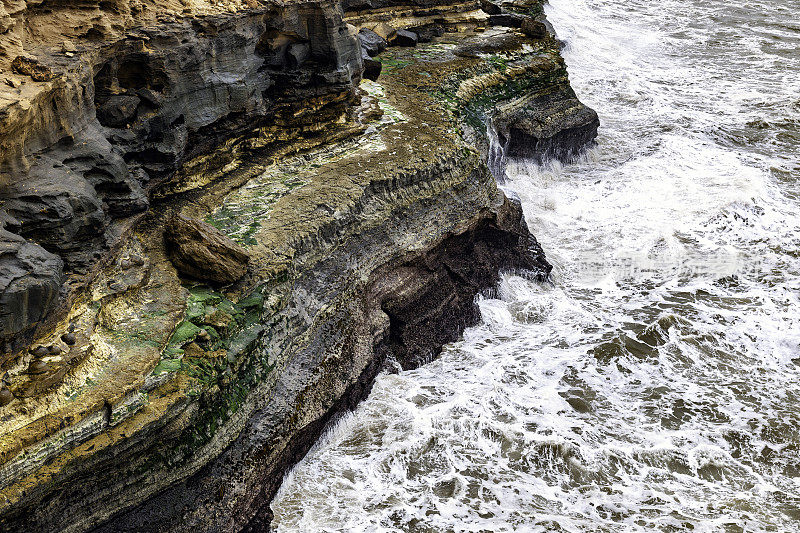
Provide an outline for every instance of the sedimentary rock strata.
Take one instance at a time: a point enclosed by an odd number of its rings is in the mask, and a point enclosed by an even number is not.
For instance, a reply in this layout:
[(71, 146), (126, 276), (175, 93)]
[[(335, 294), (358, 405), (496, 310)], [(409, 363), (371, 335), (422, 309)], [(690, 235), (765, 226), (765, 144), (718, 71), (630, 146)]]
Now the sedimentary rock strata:
[[(538, 158), (572, 156), (595, 136), (597, 117), (574, 98), (555, 39), (531, 22), (542, 14), (539, 4), (377, 2), (299, 2), (241, 5), (121, 3), (49, 6), (5, 3), (0, 15), (0, 61), (13, 80), (0, 91), (0, 302), (1, 382), (0, 395), (0, 529), (14, 531), (260, 531), (269, 526), (269, 503), (286, 469), (307, 451), (325, 423), (366, 396), (376, 374), (387, 365), (408, 368), (424, 363), (478, 319), (474, 296), (496, 284), (500, 270), (515, 270), (544, 280), (550, 269), (517, 204), (502, 195), (487, 164), (495, 135), (507, 153)], [(42, 81), (9, 65), (23, 54), (53, 75)], [(488, 26), (495, 7), (521, 24)]]

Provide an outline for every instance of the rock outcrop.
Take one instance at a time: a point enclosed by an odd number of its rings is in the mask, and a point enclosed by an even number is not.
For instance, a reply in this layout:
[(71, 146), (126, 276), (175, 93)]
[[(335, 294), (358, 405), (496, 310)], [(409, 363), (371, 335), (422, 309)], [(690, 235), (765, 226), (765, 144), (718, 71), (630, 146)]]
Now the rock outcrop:
[[(488, 167), (494, 131), (506, 152), (534, 158), (571, 157), (596, 132), (596, 116), (574, 98), (555, 39), (531, 22), (541, 16), (540, 3), (420, 2), (399, 0), (211, 3), (192, 4), (143, 2), (31, 4), (7, 1), (0, 12), (0, 67), (22, 56), (53, 74), (46, 82), (16, 71), (0, 92), (0, 275), (0, 298), (20, 312), (0, 312), (2, 383), (0, 387), (0, 529), (7, 531), (264, 531), (270, 526), (269, 504), (286, 470), (305, 454), (327, 422), (365, 397), (381, 369), (422, 365), (479, 319), (474, 297), (497, 284), (501, 270), (546, 280), (551, 267), (525, 223), (519, 203), (504, 197)], [(521, 24), (486, 28), (495, 7)]]
[(23, 238), (0, 229), (0, 329), (10, 335), (22, 335), (31, 324), (38, 323), (52, 310), (60, 290), (63, 274), (63, 263), (60, 258), (38, 246), (28, 242)]
[(168, 253), (172, 263), (180, 273), (195, 279), (225, 284), (234, 283), (246, 274), (249, 257), (244, 249), (210, 224), (178, 214), (169, 219), (165, 233)]

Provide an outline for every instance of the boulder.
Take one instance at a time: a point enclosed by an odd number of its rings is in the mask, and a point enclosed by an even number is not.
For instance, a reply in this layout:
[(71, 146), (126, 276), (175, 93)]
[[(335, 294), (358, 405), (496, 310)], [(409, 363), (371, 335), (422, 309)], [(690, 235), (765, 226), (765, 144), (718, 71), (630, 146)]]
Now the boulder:
[(526, 18), (522, 23), (520, 29), (526, 35), (534, 39), (542, 39), (548, 36), (547, 28), (545, 24), (532, 18)]
[(174, 215), (168, 223), (165, 236), (170, 258), (176, 269), (183, 274), (201, 280), (222, 283), (233, 283), (245, 274), (249, 257), (244, 249), (210, 224), (181, 215)]
[(384, 22), (380, 22), (372, 28), (372, 31), (382, 38), (388, 41), (394, 36), (396, 32), (395, 28)]
[(529, 17), (513, 13), (501, 13), (503, 14), (490, 15), (488, 22), (490, 26), (502, 26), (507, 27), (520, 28), (524, 20)]
[(394, 46), (413, 47), (418, 44), (418, 36), (416, 33), (406, 30), (401, 29), (396, 32), (394, 36), (389, 42)]
[(442, 25), (434, 24), (430, 24), (422, 26), (416, 27), (409, 30), (418, 35), (418, 43), (424, 43), (431, 42), (434, 38), (441, 37), (445, 33), (445, 29)]
[(358, 33), (358, 38), (362, 49), (371, 57), (373, 57), (384, 51), (388, 45), (387, 40), (373, 31), (365, 28), (362, 28)]
[(599, 126), (599, 119), (597, 113), (580, 102), (568, 85), (559, 90), (524, 95), (496, 105), (492, 118), (497, 130), (500, 143), (505, 146), (505, 153), (507, 157), (527, 158), (539, 163), (552, 159), (557, 159), (563, 162), (569, 162), (586, 147), (593, 143)]
[(362, 61), (364, 69), (363, 73), (363, 77), (373, 81), (377, 80), (382, 70), (382, 63), (372, 58), (364, 48), (362, 48)]
[(13, 233), (0, 228), (0, 343), (5, 344), (43, 319), (56, 303), (63, 278), (63, 261), (57, 256)]
[(116, 95), (110, 97), (107, 101), (97, 108), (97, 117), (101, 124), (108, 127), (121, 128), (133, 122), (136, 116), (136, 111), (141, 100), (138, 96), (128, 95)]
[(481, 10), (490, 15), (499, 15), (502, 11), (498, 5), (493, 3), (488, 0), (481, 0), (480, 3)]

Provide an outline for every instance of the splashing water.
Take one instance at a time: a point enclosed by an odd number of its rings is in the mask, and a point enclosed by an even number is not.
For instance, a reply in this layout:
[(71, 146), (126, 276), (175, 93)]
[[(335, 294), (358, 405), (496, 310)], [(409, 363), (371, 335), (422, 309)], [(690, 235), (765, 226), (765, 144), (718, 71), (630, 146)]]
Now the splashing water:
[(598, 111), (602, 125), (598, 145), (575, 164), (538, 167), (509, 161), (506, 188), (520, 196), (530, 226), (554, 265), (553, 285), (539, 285), (515, 276), (504, 276), (496, 299), (480, 300), (483, 324), (465, 331), (464, 340), (445, 349), (440, 358), (417, 370), (380, 376), (369, 398), (332, 428), (288, 477), (273, 504), (278, 531), (798, 531), (800, 527), (800, 166), (800, 0), (754, 1), (740, 4), (715, 0), (551, 0), (547, 15), (568, 45), (564, 52), (575, 89), (583, 101)]
[(490, 119), (486, 119), (486, 132), (488, 140), (488, 145), (487, 165), (490, 171), (499, 184), (504, 184), (506, 180), (507, 155), (508, 140), (502, 142), (495, 126)]

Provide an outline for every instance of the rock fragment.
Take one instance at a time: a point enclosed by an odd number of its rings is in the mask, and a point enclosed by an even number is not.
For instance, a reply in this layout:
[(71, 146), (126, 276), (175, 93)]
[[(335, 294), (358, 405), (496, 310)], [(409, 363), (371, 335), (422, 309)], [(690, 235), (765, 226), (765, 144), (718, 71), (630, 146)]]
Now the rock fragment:
[(481, 10), (490, 15), (499, 15), (502, 11), (498, 5), (493, 3), (488, 0), (481, 0), (480, 3)]
[(97, 109), (97, 117), (101, 124), (109, 127), (122, 128), (129, 124), (134, 120), (138, 106), (141, 101), (139, 97), (130, 95), (116, 95), (111, 97)]
[(373, 81), (377, 80), (382, 70), (382, 63), (370, 57), (364, 49), (362, 49), (362, 63), (364, 68), (363, 77)]
[(49, 366), (44, 361), (40, 360), (35, 360), (29, 365), (28, 372), (29, 374), (38, 375), (45, 373), (49, 370)]
[(488, 23), (492, 26), (499, 26), (516, 28), (520, 28), (524, 20), (529, 17), (513, 13), (503, 13), (495, 15), (490, 15)]
[(8, 388), (3, 387), (0, 391), (0, 407), (4, 407), (10, 403), (14, 400), (14, 396)]
[(369, 57), (373, 57), (384, 51), (388, 47), (388, 42), (384, 38), (373, 31), (363, 27), (358, 34), (358, 38), (362, 49), (365, 50)]
[(431, 42), (435, 38), (441, 37), (445, 33), (445, 29), (442, 25), (434, 24), (427, 25), (416, 27), (408, 30), (418, 35), (418, 43), (424, 43)]
[(406, 47), (415, 47), (418, 43), (419, 39), (417, 34), (413, 32), (406, 30), (401, 29), (396, 32), (394, 36), (390, 41), (391, 45)]
[(384, 22), (380, 22), (372, 28), (371, 32), (372, 31), (382, 38), (389, 42), (396, 32), (395, 28)]
[(522, 23), (520, 28), (523, 34), (535, 39), (544, 39), (548, 34), (547, 28), (545, 24), (532, 18), (527, 18)]
[(233, 283), (245, 274), (249, 257), (244, 249), (210, 224), (181, 215), (175, 215), (168, 224), (165, 236), (171, 261), (178, 271), (193, 278), (220, 283)]
[(40, 63), (38, 60), (24, 56), (17, 56), (12, 62), (11, 67), (13, 71), (23, 75), (30, 76), (34, 81), (43, 82), (49, 81), (54, 77), (50, 68)]
[(49, 351), (48, 350), (45, 346), (40, 345), (30, 350), (29, 349), (30, 353), (36, 357), (41, 357), (47, 355), (48, 355)]

